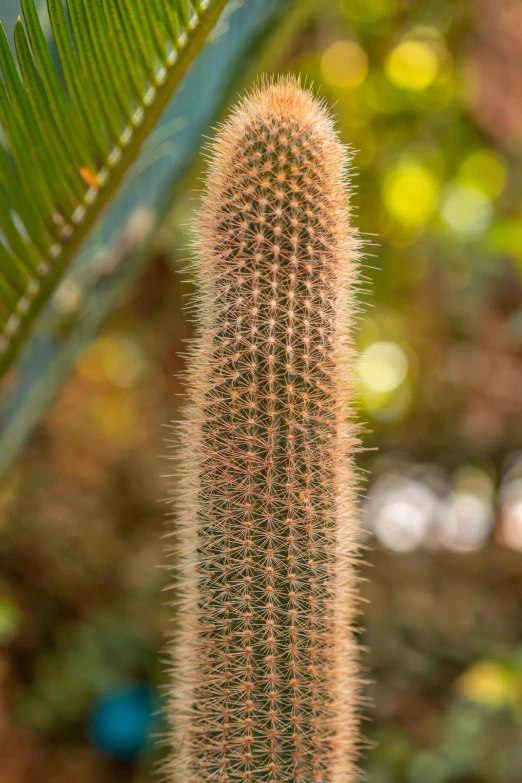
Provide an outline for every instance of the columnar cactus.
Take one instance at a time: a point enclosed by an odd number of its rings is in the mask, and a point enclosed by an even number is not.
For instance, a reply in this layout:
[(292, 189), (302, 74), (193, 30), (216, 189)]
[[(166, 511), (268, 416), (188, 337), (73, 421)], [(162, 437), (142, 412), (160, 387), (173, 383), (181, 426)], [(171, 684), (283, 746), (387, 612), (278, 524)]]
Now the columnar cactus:
[(357, 667), (351, 628), (354, 609), (354, 561), (358, 527), (354, 505), (354, 451), (358, 443), (349, 413), (353, 370), (350, 330), (354, 309), (353, 292), (357, 273), (358, 241), (347, 219), (347, 153), (337, 139), (331, 119), (322, 104), (292, 80), (263, 84), (239, 104), (211, 147), (208, 178), (197, 229), (198, 333), (189, 357), (190, 406), (183, 427), (183, 491), (179, 527), (181, 581), (180, 633), (173, 646), (177, 671), (170, 711), (177, 748), (168, 779), (181, 783), (347, 783), (353, 779), (357, 734)]

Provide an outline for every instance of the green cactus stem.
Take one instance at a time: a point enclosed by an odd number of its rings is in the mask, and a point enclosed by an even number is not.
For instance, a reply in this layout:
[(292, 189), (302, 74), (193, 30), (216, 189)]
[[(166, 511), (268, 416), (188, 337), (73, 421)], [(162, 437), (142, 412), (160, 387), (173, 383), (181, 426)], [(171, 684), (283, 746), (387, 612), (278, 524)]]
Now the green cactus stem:
[(293, 79), (264, 83), (238, 105), (211, 145), (206, 189), (197, 223), (195, 272), (197, 280), (197, 334), (188, 359), (189, 406), (182, 426), (182, 494), (177, 532), (180, 603), (178, 619), (180, 629), (172, 647), (176, 673), (170, 707), (175, 749), (167, 778), (178, 783), (346, 783), (354, 779), (358, 740), (358, 666), (352, 627), (356, 597), (354, 568), (359, 527), (355, 505), (357, 435), (351, 417), (353, 358), (350, 331), (354, 315), (359, 241), (349, 222), (348, 153), (339, 142), (327, 109)]

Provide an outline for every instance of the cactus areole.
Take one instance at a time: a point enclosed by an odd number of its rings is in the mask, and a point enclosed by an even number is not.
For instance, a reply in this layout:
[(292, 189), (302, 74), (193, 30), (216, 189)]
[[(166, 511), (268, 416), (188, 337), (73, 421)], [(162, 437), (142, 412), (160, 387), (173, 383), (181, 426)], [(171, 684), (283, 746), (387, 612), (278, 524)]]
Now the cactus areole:
[(348, 156), (323, 105), (293, 79), (263, 84), (237, 106), (211, 146), (206, 188), (197, 223), (195, 270), (197, 282), (197, 334), (188, 358), (189, 406), (182, 426), (182, 486), (177, 533), (178, 545), (179, 633), (172, 646), (175, 668), (170, 711), (175, 748), (167, 779), (180, 783), (348, 783), (356, 777), (358, 674), (352, 629), (357, 538), (354, 453), (358, 443), (350, 410), (353, 361), (350, 337), (359, 242), (349, 222)]

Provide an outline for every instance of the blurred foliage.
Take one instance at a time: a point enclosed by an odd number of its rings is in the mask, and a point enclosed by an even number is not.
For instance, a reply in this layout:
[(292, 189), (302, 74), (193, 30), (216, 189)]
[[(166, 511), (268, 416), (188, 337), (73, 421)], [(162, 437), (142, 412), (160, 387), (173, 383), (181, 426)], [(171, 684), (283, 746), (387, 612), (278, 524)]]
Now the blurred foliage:
[[(364, 728), (370, 746), (362, 762), (371, 783), (519, 783), (522, 778), (522, 509), (521, 413), (522, 359), (522, 106), (516, 88), (520, 79), (521, 5), (510, 0), (429, 0), (420, 4), (397, 0), (314, 0), (310, 20), (273, 49), (263, 68), (300, 73), (333, 106), (343, 141), (354, 146), (355, 220), (367, 241), (363, 301), (358, 330), (360, 407), (365, 450), (359, 461), (369, 480), (366, 520), (370, 550), (362, 575), (362, 641), (368, 680)], [(152, 244), (148, 265), (100, 336), (77, 357), (74, 373), (24, 456), (1, 487), (0, 566), (0, 743), (6, 751), (0, 762), (2, 783), (151, 783), (160, 752), (145, 741), (145, 733), (161, 732), (161, 725), (148, 720), (166, 676), (159, 656), (171, 617), (163, 587), (169, 583), (160, 537), (167, 531), (161, 497), (169, 497), (168, 481), (161, 477), (161, 425), (177, 417), (184, 342), (192, 334), (182, 274), (202, 160)]]

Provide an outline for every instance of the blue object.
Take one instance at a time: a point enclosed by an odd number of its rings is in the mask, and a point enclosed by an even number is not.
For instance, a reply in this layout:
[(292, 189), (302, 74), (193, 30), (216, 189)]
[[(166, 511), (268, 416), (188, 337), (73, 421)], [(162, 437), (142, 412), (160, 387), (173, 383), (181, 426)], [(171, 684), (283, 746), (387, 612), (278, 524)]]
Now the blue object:
[(155, 700), (149, 687), (134, 685), (112, 691), (99, 702), (94, 711), (90, 723), (89, 732), (92, 742), (105, 753), (110, 755), (127, 758), (137, 755), (148, 743), (150, 732), (156, 722), (153, 716), (156, 707)]

